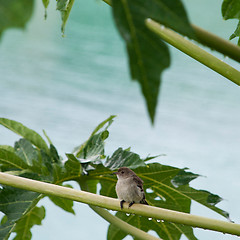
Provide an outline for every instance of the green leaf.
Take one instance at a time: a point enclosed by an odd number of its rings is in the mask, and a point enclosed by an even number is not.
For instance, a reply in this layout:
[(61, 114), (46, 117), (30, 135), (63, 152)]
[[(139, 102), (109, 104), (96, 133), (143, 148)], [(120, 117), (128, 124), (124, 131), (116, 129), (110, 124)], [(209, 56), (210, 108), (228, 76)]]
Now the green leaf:
[(34, 149), (32, 145), (28, 140), (24, 139), (20, 139), (19, 141), (15, 142), (15, 152), (20, 158), (24, 160), (24, 162), (28, 164), (30, 166), (32, 165), (32, 161), (38, 159), (38, 151), (35, 149)]
[(68, 159), (65, 163), (64, 165), (67, 170), (67, 172), (75, 178), (76, 177), (77, 177), (81, 176), (82, 172), (82, 167), (80, 161), (72, 154), (67, 154), (65, 155), (69, 158)]
[(190, 173), (192, 172), (188, 172), (184, 171), (187, 169), (183, 169), (179, 171), (177, 175), (173, 178), (171, 182), (175, 187), (179, 187), (180, 186), (189, 184), (190, 182), (200, 176), (198, 174)]
[(47, 16), (47, 8), (49, 4), (49, 0), (42, 0), (43, 6), (44, 4), (45, 12), (44, 17), (46, 20)]
[[(224, 19), (224, 20), (231, 19), (236, 19), (240, 20), (240, 1), (238, 0), (224, 0), (222, 4), (222, 15)], [(230, 40), (231, 40), (236, 37), (239, 37), (240, 37), (240, 21), (239, 21), (236, 29), (232, 35), (230, 36)], [(240, 38), (239, 38), (238, 44), (240, 47)]]
[(42, 2), (45, 8), (47, 8), (49, 4), (49, 0), (42, 0)]
[(57, 163), (52, 164), (53, 170), (53, 174), (52, 172), (53, 178), (53, 183), (61, 185), (64, 181), (75, 180), (79, 178), (82, 174), (82, 167), (80, 163), (75, 157), (76, 156), (69, 156), (67, 161), (66, 161), (64, 165), (60, 164), (55, 164)]
[[(100, 149), (104, 147), (102, 141), (103, 141), (107, 138), (109, 134), (108, 134), (107, 130), (110, 126), (112, 124), (113, 120), (116, 116), (115, 115), (111, 115), (110, 117), (103, 121), (94, 129), (89, 138), (86, 142), (79, 146), (75, 148), (73, 152), (74, 152), (77, 157), (81, 157), (80, 156), (85, 159), (86, 155), (84, 152), (88, 152), (87, 148), (92, 149), (92, 148), (87, 145), (93, 145), (90, 143), (95, 141), (97, 145), (99, 145)], [(93, 152), (95, 151), (96, 153), (95, 149)], [(95, 148), (94, 146), (93, 149)], [(89, 153), (88, 155), (90, 155)], [(103, 131), (100, 131), (101, 130)], [(97, 134), (98, 133), (100, 134)], [(102, 153), (102, 150), (101, 151)]]
[(3, 149), (8, 151), (15, 152), (14, 148), (12, 146), (6, 145), (0, 145), (0, 149)]
[[(0, 229), (0, 239), (7, 239), (12, 231), (15, 229), (13, 228), (18, 228), (18, 223), (25, 215), (28, 212), (35, 206), (40, 199), (41, 198), (41, 194), (33, 192), (23, 190), (11, 187), (7, 187), (3, 186), (3, 187), (0, 191), (0, 211), (4, 213), (5, 215), (4, 220), (1, 224)], [(21, 222), (20, 225), (21, 227)]]
[(58, 155), (58, 151), (57, 150), (53, 144), (50, 144), (50, 156), (52, 160), (53, 163), (60, 163), (60, 156)]
[[(149, 205), (173, 210), (183, 212), (190, 213), (190, 209), (192, 201), (195, 201), (222, 215), (223, 216), (228, 218), (228, 213), (215, 206), (221, 199), (219, 196), (203, 190), (197, 190), (189, 186), (190, 182), (198, 177), (199, 175), (189, 172), (184, 169), (181, 169), (156, 163), (152, 163), (143, 167), (139, 167), (134, 170), (139, 177), (144, 181), (144, 187), (146, 194), (146, 199)], [(191, 227), (173, 223), (160, 221), (160, 219), (154, 219), (150, 220), (146, 218), (132, 215), (130, 217), (118, 212), (117, 216), (139, 228), (145, 231), (153, 230), (162, 238), (167, 240), (170, 239), (179, 239), (183, 233), (188, 239), (197, 239), (194, 235)], [(96, 184), (99, 182), (101, 186), (100, 194), (102, 195), (116, 198), (115, 185), (116, 187), (117, 178), (111, 174), (112, 170), (105, 166), (98, 164), (95, 168), (95, 170), (89, 171), (89, 175), (84, 178), (86, 185), (91, 181), (91, 188), (94, 189), (92, 186), (94, 179)], [(109, 228), (108, 239), (122, 239), (127, 235), (111, 225)], [(124, 162), (126, 158), (118, 158), (118, 163)]]
[(190, 37), (195, 37), (189, 23), (184, 8), (180, 1), (176, 0), (147, 0), (149, 1), (141, 0), (113, 0), (112, 3), (114, 18), (118, 29), (126, 44), (130, 66), (131, 75), (132, 79), (136, 79), (140, 83), (142, 91), (146, 101), (149, 114), (153, 123), (157, 104), (158, 95), (161, 81), (160, 76), (164, 69), (168, 67), (170, 63), (170, 59), (169, 52), (165, 43), (153, 33), (147, 29), (144, 22), (146, 18), (151, 18), (181, 33)]
[[(62, 181), (72, 180), (82, 175), (82, 169), (80, 161), (72, 154), (68, 154), (68, 159), (63, 166), (56, 149), (51, 142), (49, 150), (43, 139), (37, 133), (21, 124), (21, 123), (6, 119), (0, 119), (0, 123), (6, 127), (26, 138), (21, 139), (15, 143), (15, 147), (13, 148), (9, 146), (0, 146), (0, 167), (1, 171), (7, 171), (12, 174), (16, 174), (21, 176), (62, 185)], [(33, 225), (40, 224), (44, 216), (42, 209), (35, 208), (38, 201), (42, 198), (41, 194), (31, 192), (4, 186), (0, 191), (0, 210), (5, 214), (1, 221), (0, 234), (0, 239), (6, 239), (14, 230), (17, 234), (14, 239), (31, 239), (31, 234), (30, 230)], [(74, 213), (72, 208), (73, 202), (68, 200), (51, 197), (51, 200), (58, 206), (69, 212)], [(32, 144), (36, 146), (35, 148)]]
[(23, 170), (24, 169), (29, 169), (30, 167), (23, 159), (18, 156), (13, 152), (5, 149), (0, 148), (0, 165), (3, 165), (9, 168), (19, 169)]
[(14, 229), (14, 232), (16, 233), (16, 237), (15, 235), (14, 240), (30, 240), (32, 237), (31, 228), (35, 225), (41, 225), (42, 223), (42, 221), (45, 217), (45, 209), (43, 206), (39, 207), (35, 206), (32, 210), (28, 212), (25, 216), (18, 221)]
[(46, 167), (48, 174), (50, 174), (50, 176), (53, 170), (53, 163), (51, 158), (45, 151), (41, 149), (40, 151), (41, 161), (39, 161), (40, 165), (38, 165), (39, 167), (44, 166)]
[(53, 168), (55, 164), (62, 166), (62, 161), (61, 163), (60, 158), (56, 149), (51, 143), (50, 145), (50, 151), (47, 153), (42, 149), (41, 148), (38, 160), (39, 161), (33, 161), (33, 164), (32, 171), (34, 171), (42, 175), (47, 176), (49, 181), (53, 181), (54, 177), (53, 176)]
[(232, 35), (231, 35), (229, 39), (231, 40), (236, 37), (239, 37), (238, 44), (240, 47), (240, 21), (239, 21), (236, 29)]
[(111, 115), (110, 117), (103, 121), (95, 128), (91, 134), (90, 138), (91, 137), (94, 135), (106, 125), (107, 125), (105, 128), (106, 131), (113, 122), (113, 119), (117, 116), (115, 115)]
[(238, 0), (224, 0), (222, 4), (222, 15), (225, 20), (230, 19), (231, 19), (235, 18), (240, 19), (240, 1)]
[(32, 15), (34, 2), (33, 0), (0, 0), (0, 38), (3, 32), (3, 31), (9, 28), (25, 28)]
[(96, 193), (97, 187), (98, 186), (94, 186), (94, 184), (98, 184), (101, 180), (101, 189), (100, 194), (106, 196), (110, 196), (116, 198), (115, 188), (116, 182), (116, 176), (112, 175), (113, 171), (106, 167), (102, 164), (96, 164), (98, 165), (94, 165), (95, 169), (88, 172), (88, 175), (83, 176), (80, 180), (81, 182), (82, 180), (87, 187), (85, 188), (89, 191), (88, 189), (91, 189), (91, 192)]
[[(147, 232), (147, 231), (152, 230), (156, 232), (161, 238), (161, 239), (168, 240), (166, 239), (176, 240), (180, 239), (181, 235), (184, 234), (187, 238), (188, 239), (197, 240), (193, 233), (193, 229), (191, 227), (178, 224), (170, 223), (163, 221), (155, 219), (148, 218), (140, 216), (131, 215), (120, 212), (119, 212), (115, 215), (124, 221), (128, 223)], [(128, 234), (122, 231), (118, 228), (111, 224), (109, 227), (107, 237), (108, 240), (120, 240), (127, 236)]]
[(90, 160), (93, 161), (100, 160), (102, 156), (103, 154), (104, 156), (104, 142), (106, 138), (107, 138), (109, 134), (107, 130), (105, 130), (103, 131), (90, 137), (90, 139), (85, 143), (81, 149), (77, 154), (78, 157), (84, 159)]
[[(162, 165), (158, 163), (153, 163), (148, 165), (144, 168), (142, 167), (135, 170), (138, 176), (143, 179), (145, 188), (150, 188), (154, 192), (147, 194), (147, 199), (151, 205), (157, 206), (174, 210), (189, 213), (190, 211), (190, 202), (195, 201), (209, 208), (227, 218), (226, 212), (214, 206), (221, 200), (220, 196), (217, 200), (216, 196), (218, 196), (204, 190), (198, 190), (194, 189), (189, 186), (190, 181), (196, 178), (198, 175), (191, 173), (184, 171), (186, 170), (175, 168), (170, 166)], [(175, 183), (178, 182), (178, 184)], [(208, 200), (211, 199), (211, 201)]]
[(5, 118), (0, 118), (0, 124), (14, 132), (19, 135), (23, 137), (29, 141), (38, 148), (40, 149), (44, 149), (47, 153), (48, 151), (48, 147), (46, 143), (40, 135), (34, 131), (28, 128), (22, 124), (16, 121), (7, 119)]
[(118, 148), (113, 154), (111, 157), (107, 158), (106, 162), (105, 163), (105, 167), (109, 168), (112, 170), (122, 167), (127, 167), (136, 168), (140, 166), (145, 166), (145, 165), (144, 161), (140, 158), (138, 154), (128, 151), (121, 149), (123, 148)]
[(51, 140), (47, 134), (45, 130), (43, 130), (43, 133), (47, 140), (50, 145), (53, 144)]
[(67, 21), (73, 5), (74, 1), (75, 0), (57, 0), (57, 11), (58, 9), (61, 13), (62, 20), (62, 24), (61, 29), (63, 35), (65, 31), (65, 26)]
[[(55, 204), (64, 210), (70, 213), (75, 214), (74, 210), (73, 209), (73, 201), (71, 200), (66, 199), (58, 197), (53, 196), (49, 196), (49, 199)], [(66, 184), (64, 185), (61, 186), (72, 188), (72, 186), (68, 184)]]

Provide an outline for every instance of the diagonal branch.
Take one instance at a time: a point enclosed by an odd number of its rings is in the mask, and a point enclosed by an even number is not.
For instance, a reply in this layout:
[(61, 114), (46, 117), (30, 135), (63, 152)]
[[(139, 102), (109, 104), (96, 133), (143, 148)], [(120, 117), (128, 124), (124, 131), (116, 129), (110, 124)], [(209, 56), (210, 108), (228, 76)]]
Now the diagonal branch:
[[(122, 230), (122, 231), (127, 233), (140, 240), (163, 240), (149, 234), (142, 230), (124, 221), (116, 216), (115, 216), (110, 213), (105, 209), (93, 205), (89, 205), (90, 208), (96, 213), (107, 221), (111, 224), (115, 225), (117, 228)], [(87, 191), (89, 190), (89, 187), (86, 181), (77, 181), (82, 190)]]
[(191, 226), (230, 234), (240, 236), (240, 224), (236, 224), (231, 222), (227, 222), (189, 214), (155, 207), (139, 204), (134, 204), (131, 208), (127, 208), (125, 203), (122, 211), (119, 204), (119, 200), (83, 191), (81, 191), (60, 186), (43, 182), (25, 178), (12, 175), (0, 172), (0, 184), (7, 185), (14, 187), (36, 192), (41, 193), (48, 195), (52, 195), (80, 202), (113, 210), (136, 214), (148, 217), (165, 220), (171, 222), (183, 224)]
[[(240, 47), (218, 36), (199, 27), (193, 24), (192, 23), (192, 28), (193, 28), (197, 38), (197, 41), (202, 44), (205, 45), (213, 50), (215, 50), (224, 55), (229, 57), (238, 62), (240, 62)], [(111, 0), (102, 0), (106, 3), (111, 6), (112, 5)]]
[(197, 41), (204, 45), (208, 46), (211, 49), (213, 49), (223, 54), (224, 55), (229, 57), (240, 63), (240, 47), (237, 45), (214, 34), (203, 29), (198, 26), (192, 24), (192, 28), (193, 28), (197, 37)]
[(95, 212), (107, 221), (115, 225), (123, 231), (126, 232), (126, 233), (138, 238), (140, 240), (162, 240), (149, 234), (125, 222), (119, 218), (113, 215), (106, 210), (105, 209), (94, 206), (90, 206)]
[(222, 61), (217, 58), (211, 54), (202, 49), (190, 41), (186, 39), (182, 36), (170, 29), (156, 22), (151, 19), (147, 19), (145, 22), (148, 28), (154, 32), (158, 35), (164, 40), (178, 49), (195, 59), (206, 66), (217, 72), (231, 81), (238, 85), (240, 85), (240, 72), (234, 68)]

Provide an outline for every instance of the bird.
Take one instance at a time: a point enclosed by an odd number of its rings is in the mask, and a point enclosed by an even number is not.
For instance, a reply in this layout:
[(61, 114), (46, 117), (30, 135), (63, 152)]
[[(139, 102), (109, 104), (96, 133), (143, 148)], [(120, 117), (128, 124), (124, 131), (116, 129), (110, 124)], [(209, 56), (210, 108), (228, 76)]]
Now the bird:
[(120, 206), (122, 210), (123, 208), (123, 204), (124, 202), (128, 202), (130, 207), (135, 203), (139, 203), (147, 205), (149, 205), (146, 200), (144, 191), (143, 186), (143, 180), (135, 174), (135, 172), (130, 169), (126, 167), (122, 167), (118, 169), (118, 171), (113, 173), (114, 175), (115, 173), (118, 179), (115, 189), (118, 197), (119, 200), (120, 198)]

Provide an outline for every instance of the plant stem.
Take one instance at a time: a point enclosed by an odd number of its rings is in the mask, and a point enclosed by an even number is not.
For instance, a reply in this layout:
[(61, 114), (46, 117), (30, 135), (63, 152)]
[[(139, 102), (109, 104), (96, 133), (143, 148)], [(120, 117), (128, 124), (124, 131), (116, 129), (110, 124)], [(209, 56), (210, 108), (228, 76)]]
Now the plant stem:
[[(240, 47), (220, 37), (201, 28), (193, 24), (191, 24), (192, 28), (193, 28), (197, 38), (197, 41), (202, 44), (207, 46), (213, 50), (215, 50), (239, 62), (240, 62)], [(110, 6), (112, 6), (111, 1), (112, 0), (102, 0)]]
[(146, 26), (151, 30), (161, 37), (161, 38), (181, 51), (185, 53), (198, 61), (203, 64), (227, 78), (233, 82), (238, 85), (240, 85), (240, 72), (235, 69), (229, 65), (202, 49), (190, 41), (186, 39), (182, 36), (170, 29), (156, 22), (151, 19), (147, 19), (146, 22)]
[(208, 47), (217, 51), (239, 62), (240, 62), (240, 47), (220, 37), (201, 28), (193, 24), (191, 25), (195, 32), (197, 39), (197, 41), (204, 45), (208, 46)]
[(52, 195), (84, 203), (118, 211), (132, 213), (144, 216), (168, 221), (187, 225), (191, 226), (230, 234), (240, 236), (240, 224), (236, 224), (231, 222), (227, 222), (189, 214), (145, 205), (139, 204), (134, 204), (131, 208), (127, 208), (128, 205), (125, 202), (123, 210), (120, 207), (119, 200), (83, 191), (81, 191), (43, 182), (16, 176), (0, 172), (0, 184), (7, 185), (31, 191), (42, 193), (48, 195)]
[(127, 223), (115, 216), (111, 214), (106, 210), (105, 209), (94, 206), (90, 206), (93, 210), (103, 218), (110, 223), (114, 224), (115, 226), (119, 228), (123, 231), (141, 240), (162, 240), (149, 234)]
[[(126, 222), (111, 214), (106, 210), (102, 208), (97, 207), (92, 205), (89, 205), (90, 208), (107, 221), (111, 224), (115, 225), (115, 226), (128, 234), (132, 235), (132, 236), (137, 238), (141, 240), (162, 240), (147, 233), (142, 230), (135, 227)], [(83, 180), (79, 181), (77, 181), (80, 186), (82, 190), (86, 191), (90, 190), (89, 189), (87, 182)]]

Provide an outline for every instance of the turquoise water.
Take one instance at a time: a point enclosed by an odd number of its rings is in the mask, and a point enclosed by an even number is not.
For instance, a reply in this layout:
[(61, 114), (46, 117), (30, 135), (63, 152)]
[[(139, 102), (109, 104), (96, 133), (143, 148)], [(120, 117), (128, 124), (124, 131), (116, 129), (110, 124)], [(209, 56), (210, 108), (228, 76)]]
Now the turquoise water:
[[(1, 115), (21, 122), (39, 132), (44, 128), (58, 149), (61, 155), (72, 150), (77, 145), (85, 141), (93, 129), (98, 123), (112, 114), (119, 115), (110, 129), (110, 137), (106, 147), (108, 155), (120, 146), (126, 148), (130, 146), (143, 157), (149, 154), (167, 154), (157, 160), (161, 163), (181, 167), (189, 167), (191, 171), (206, 176), (192, 182), (192, 186), (219, 194), (225, 200), (217, 206), (229, 211), (234, 221), (240, 223), (239, 197), (240, 183), (239, 179), (240, 97), (238, 87), (221, 76), (172, 48), (172, 64), (170, 69), (164, 72), (155, 125), (151, 126), (139, 87), (136, 82), (130, 81), (124, 46), (113, 25), (109, 6), (99, 1), (76, 1), (66, 28), (66, 37), (62, 38), (60, 32), (60, 19), (53, 2), (48, 11), (48, 21), (43, 20), (44, 11), (40, 3), (36, 3), (34, 16), (24, 31), (12, 29), (4, 33), (0, 46), (0, 97), (0, 111)], [(33, 227), (33, 240), (52, 239), (55, 233), (54, 239), (105, 239), (108, 224), (82, 204), (75, 204), (76, 216), (65, 213), (44, 199), (47, 206), (47, 214), (42, 227)], [(220, 12), (220, 1), (214, 0), (197, 2), (185, 0), (186, 8), (192, 11), (190, 17), (194, 23), (225, 38), (229, 37), (237, 22), (222, 22)], [(231, 236), (202, 230), (195, 230), (199, 239), (238, 239)], [(17, 137), (5, 129), (0, 127), (0, 144), (12, 144)], [(200, 215), (222, 219), (222, 218), (193, 203), (193, 213)], [(239, 65), (217, 54), (220, 59), (240, 69)]]

